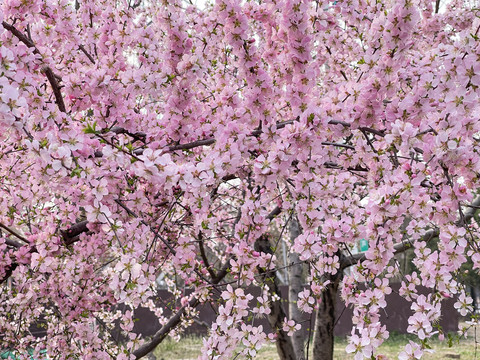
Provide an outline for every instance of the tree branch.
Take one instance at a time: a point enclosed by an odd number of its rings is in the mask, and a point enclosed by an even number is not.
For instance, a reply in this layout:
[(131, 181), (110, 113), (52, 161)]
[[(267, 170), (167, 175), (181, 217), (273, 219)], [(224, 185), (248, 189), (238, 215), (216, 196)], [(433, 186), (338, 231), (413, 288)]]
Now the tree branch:
[[(61, 78), (53, 73), (52, 69), (48, 66), (44, 66), (41, 70), (46, 76), (53, 90), (56, 101), (58, 107), (61, 112), (66, 112), (66, 108), (64, 102), (57, 80)], [(39, 50), (31, 40), (14, 26), (7, 23), (3, 21), (2, 23), (3, 27), (9, 31), (23, 43), (28, 47), (33, 49), (33, 54), (40, 54)]]
[(204, 242), (202, 232), (200, 232), (199, 235), (199, 247), (201, 256), (205, 266), (210, 275), (212, 279), (214, 279), (218, 276), (215, 273), (208, 260), (204, 245)]
[[(480, 195), (472, 203), (468, 205), (463, 205), (469, 208), (463, 213), (464, 217), (457, 220), (456, 224), (459, 228), (465, 225), (473, 218), (476, 210), (480, 207)], [(366, 259), (365, 254), (367, 253), (363, 252), (344, 257), (340, 261), (340, 267), (342, 270), (348, 267), (356, 264)], [(394, 245), (394, 254), (396, 255), (401, 253), (411, 248), (412, 248), (411, 243), (407, 241), (403, 241)], [(439, 229), (431, 229), (426, 232), (422, 238), (422, 241), (428, 242), (439, 235)]]
[(187, 303), (189, 304), (180, 308), (175, 315), (171, 317), (165, 325), (163, 325), (161, 329), (154, 334), (150, 341), (144, 344), (134, 351), (133, 354), (137, 360), (145, 356), (155, 349), (168, 335), (170, 331), (180, 324), (182, 318), (187, 308), (195, 308), (200, 302), (198, 298), (194, 297)]
[(211, 145), (216, 142), (216, 138), (206, 138), (208, 139), (204, 139), (188, 143), (171, 146), (168, 149), (170, 152), (178, 150), (187, 150), (195, 148), (201, 146), (206, 146)]
[[(88, 221), (83, 221), (73, 225), (68, 229), (60, 232), (65, 245), (70, 245), (74, 243), (80, 239), (80, 235), (89, 231), (87, 227)], [(18, 263), (12, 262), (5, 270), (5, 274), (0, 280), (0, 285), (4, 283), (12, 274), (14, 270), (18, 267)], [(32, 253), (38, 252), (35, 246), (31, 246), (25, 238), (20, 235), (20, 238), (28, 244), (18, 246), (19, 244), (16, 245), (10, 240), (12, 246), (19, 248), (23, 246), (30, 246), (29, 252)], [(0, 227), (1, 227), (10, 232), (13, 230), (6, 227), (6, 226), (0, 223)]]
[(60, 87), (56, 79), (56, 77), (51, 68), (47, 66), (42, 67), (42, 71), (46, 76), (52, 88), (56, 101), (56, 103), (60, 111), (64, 113), (66, 112), (66, 109), (62, 94), (61, 95)]
[[(134, 351), (133, 354), (137, 360), (145, 356), (156, 348), (168, 335), (172, 329), (179, 325), (185, 312), (187, 308), (194, 308), (200, 304), (199, 298), (193, 297), (188, 303), (188, 304), (179, 309), (175, 315), (171, 317), (167, 323), (158, 331), (154, 335), (149, 342), (144, 344)], [(219, 283), (228, 273), (228, 269), (230, 268), (230, 258), (225, 264), (221, 271), (218, 273), (216, 278), (212, 279), (211, 284), (215, 285)]]
[(95, 64), (95, 60), (94, 59), (87, 51), (83, 45), (79, 45), (79, 50), (80, 50), (85, 54), (92, 64)]
[[(341, 258), (340, 263), (340, 267), (342, 270), (348, 267), (356, 264), (365, 260), (366, 260), (366, 252), (359, 253), (348, 256)], [(396, 255), (401, 253), (407, 250), (412, 248), (412, 244), (408, 241), (404, 241), (394, 245), (394, 254)], [(422, 241), (428, 242), (435, 237), (439, 235), (439, 229), (431, 229), (424, 234)]]
[(5, 241), (5, 243), (9, 246), (17, 248), (24, 246), (25, 245), (15, 240), (8, 238), (6, 238)]
[(144, 141), (147, 135), (143, 132), (138, 132), (132, 133), (121, 127), (120, 127), (114, 126), (116, 127), (113, 127), (109, 130), (117, 134), (126, 134), (133, 138), (133, 139), (138, 140)]
[(25, 35), (13, 26), (3, 21), (2, 23), (3, 27), (9, 31), (22, 42), (27, 46), (27, 47), (35, 49), (32, 51), (36, 54), (40, 54), (38, 50), (32, 41)]
[[(152, 351), (167, 337), (171, 330), (178, 326), (185, 312), (188, 307), (193, 307), (199, 306), (200, 302), (197, 297), (193, 297), (188, 304), (179, 309), (175, 315), (171, 317), (167, 323), (153, 336), (149, 342), (144, 344), (134, 351), (133, 354), (137, 360), (145, 356)], [(230, 266), (230, 257), (226, 262), (221, 270), (218, 272), (216, 277), (211, 279), (210, 285), (217, 285), (228, 273)], [(274, 218), (281, 213), (281, 209), (277, 206), (268, 214), (266, 218), (271, 221)]]
[[(7, 226), (0, 222), (0, 228), (2, 228), (6, 230), (8, 232), (13, 235), (17, 238), (21, 240), (27, 244), (29, 243), (29, 241), (19, 233), (15, 230)], [(20, 247), (24, 245), (19, 243), (15, 242), (16, 243), (20, 245), (15, 247)]]
[(363, 132), (368, 132), (377, 135), (381, 137), (385, 137), (385, 131), (381, 130), (378, 130), (366, 127), (360, 127), (359, 129)]
[(326, 146), (330, 146), (341, 147), (348, 149), (355, 150), (355, 147), (351, 145), (338, 143), (330, 142), (322, 142), (321, 144)]
[[(217, 140), (214, 138), (207, 138), (188, 143), (175, 145), (168, 148), (168, 151), (187, 150), (201, 146), (206, 146), (214, 144)], [(279, 122), (275, 125), (277, 129), (281, 129), (288, 125), (292, 124), (297, 120), (285, 120), (287, 121)], [(251, 132), (249, 136), (257, 136), (261, 135), (264, 131), (260, 129)]]
[(85, 220), (71, 226), (70, 228), (64, 231), (61, 231), (62, 237), (64, 242), (66, 246), (70, 245), (79, 240), (79, 236), (83, 233), (87, 233), (89, 231), (87, 227), (89, 221)]

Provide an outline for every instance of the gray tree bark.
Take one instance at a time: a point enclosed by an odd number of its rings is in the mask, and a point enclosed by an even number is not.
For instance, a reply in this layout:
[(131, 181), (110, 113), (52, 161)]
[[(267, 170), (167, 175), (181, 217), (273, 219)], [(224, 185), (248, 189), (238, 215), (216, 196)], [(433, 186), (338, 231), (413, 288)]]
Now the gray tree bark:
[[(293, 252), (289, 252), (288, 258), (289, 300), (289, 317), (297, 323), (300, 323), (302, 319), (302, 314), (297, 305), (299, 292), (303, 290), (304, 281), (303, 270), (303, 265), (300, 261), (299, 255)], [(305, 343), (304, 331), (296, 331), (292, 337), (293, 346), (296, 355), (296, 359), (301, 360), (305, 359), (304, 343)], [(293, 215), (290, 225), (290, 240), (292, 244), (297, 237), (301, 234), (301, 229), (297, 218)]]
[(333, 360), (334, 344), (334, 337), (335, 315), (337, 295), (339, 285), (341, 278), (341, 269), (338, 274), (329, 277), (330, 283), (323, 292), (320, 304), (316, 314), (313, 348), (313, 360)]
[[(277, 335), (276, 342), (277, 351), (280, 360), (298, 360), (296, 356), (291, 337), (283, 329), (283, 323), (286, 313), (283, 307), (281, 300), (272, 301), (272, 296), (276, 294), (281, 296), (278, 280), (276, 275), (276, 271), (266, 271), (263, 269), (258, 269), (260, 274), (263, 275), (263, 282), (269, 287), (270, 308), (271, 312), (268, 316), (269, 323), (272, 329)], [(270, 242), (267, 235), (264, 235), (255, 241), (255, 250), (269, 254), (273, 254)]]

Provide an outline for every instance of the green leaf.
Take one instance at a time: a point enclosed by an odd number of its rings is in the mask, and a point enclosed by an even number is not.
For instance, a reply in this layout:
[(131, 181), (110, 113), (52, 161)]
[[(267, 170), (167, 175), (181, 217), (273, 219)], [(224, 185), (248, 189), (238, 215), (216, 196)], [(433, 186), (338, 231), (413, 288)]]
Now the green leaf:
[(95, 121), (91, 124), (87, 123), (87, 127), (84, 129), (84, 133), (87, 134), (96, 134), (96, 126), (97, 122)]

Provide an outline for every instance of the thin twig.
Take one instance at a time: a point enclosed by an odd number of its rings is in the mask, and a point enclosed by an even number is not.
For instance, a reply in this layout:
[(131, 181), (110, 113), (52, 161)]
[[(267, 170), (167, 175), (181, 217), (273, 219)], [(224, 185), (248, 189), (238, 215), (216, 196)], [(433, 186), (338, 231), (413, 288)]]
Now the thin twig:
[(351, 145), (338, 143), (330, 142), (323, 142), (320, 144), (324, 145), (329, 146), (341, 147), (353, 150), (355, 150), (355, 147)]
[(87, 51), (83, 45), (79, 45), (79, 49), (85, 54), (92, 64), (95, 64), (95, 60), (94, 59)]
[(23, 241), (27, 244), (29, 244), (29, 241), (18, 232), (15, 230), (7, 226), (2, 223), (0, 223), (0, 227), (4, 229), (19, 239)]

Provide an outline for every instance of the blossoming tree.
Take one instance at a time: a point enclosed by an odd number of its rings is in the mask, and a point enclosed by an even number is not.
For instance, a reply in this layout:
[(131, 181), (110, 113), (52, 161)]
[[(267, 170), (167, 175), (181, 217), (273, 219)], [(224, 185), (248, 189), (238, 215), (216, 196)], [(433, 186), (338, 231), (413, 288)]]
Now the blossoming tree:
[[(197, 315), (197, 305), (214, 300), (218, 316), (204, 342), (201, 359), (253, 358), (266, 341), (275, 340), (282, 360), (298, 358), (290, 336), (301, 326), (288, 316), (279, 296), (274, 250), (298, 216), (298, 228), (289, 252), (311, 266), (308, 282), (297, 295), (299, 309), (309, 313), (329, 299), (324, 294), (338, 291), (354, 312), (352, 335), (347, 350), (356, 354), (356, 359), (373, 356), (388, 334), (378, 318), (392, 277), (400, 275), (395, 253), (414, 248), (416, 272), (403, 278), (401, 293), (413, 305), (408, 331), (419, 336), (418, 343), (407, 344), (400, 358), (419, 358), (435, 330), (444, 296), (459, 296), (456, 306), (463, 315), (473, 309), (456, 274), (467, 257), (480, 267), (478, 227), (469, 222), (480, 201), (474, 197), (480, 182), (479, 130), (480, 42), (478, 10), (463, 1), (416, 0), (384, 1), (220, 0), (200, 7), (188, 1), (102, 0), (4, 0), (0, 6), (0, 343), (25, 355), (28, 349), (46, 350), (50, 359), (136, 359), (150, 353), (165, 337), (182, 332)], [(149, 306), (159, 317), (162, 327), (152, 338), (144, 339), (132, 332), (134, 307)], [(157, 274), (164, 273), (176, 302), (171, 316), (152, 301)], [(29, 327), (41, 319), (46, 327), (46, 338), (34, 338)], [(370, 242), (367, 253), (351, 254), (351, 247), (362, 237)], [(118, 344), (110, 333), (117, 320), (127, 340)], [(272, 328), (270, 332), (247, 319), (267, 315)], [(439, 237), (438, 250), (432, 251), (425, 245), (432, 237)], [(250, 285), (259, 285), (263, 293), (254, 299), (248, 289)], [(416, 294), (420, 284), (430, 289), (428, 296)], [(282, 232), (278, 238), (270, 234), (273, 224)], [(348, 276), (338, 276), (345, 267), (352, 268)], [(178, 286), (181, 282), (191, 290), (188, 295)]]

